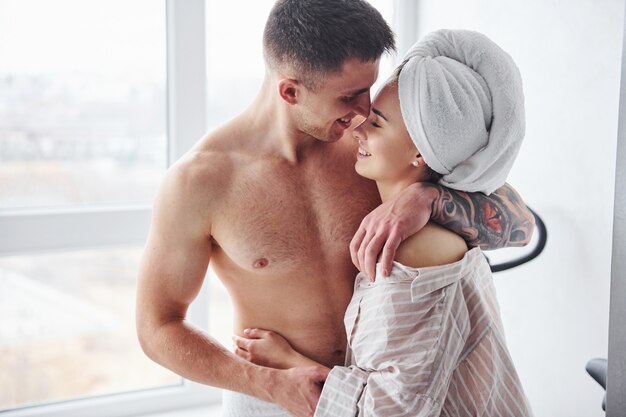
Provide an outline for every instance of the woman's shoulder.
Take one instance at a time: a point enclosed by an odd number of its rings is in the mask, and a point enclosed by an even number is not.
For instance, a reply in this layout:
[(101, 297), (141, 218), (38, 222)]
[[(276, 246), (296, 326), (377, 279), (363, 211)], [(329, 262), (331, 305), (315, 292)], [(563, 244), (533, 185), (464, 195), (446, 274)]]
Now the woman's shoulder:
[(403, 241), (397, 251), (395, 260), (409, 267), (417, 268), (449, 264), (460, 260), (468, 250), (466, 242), (458, 235), (434, 223), (428, 223), (422, 230)]

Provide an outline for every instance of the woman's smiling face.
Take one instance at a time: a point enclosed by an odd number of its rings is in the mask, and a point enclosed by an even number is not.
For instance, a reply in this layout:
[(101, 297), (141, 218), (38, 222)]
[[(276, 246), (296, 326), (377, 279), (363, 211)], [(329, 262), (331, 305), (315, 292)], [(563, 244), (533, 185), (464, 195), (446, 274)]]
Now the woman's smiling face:
[(368, 118), (354, 130), (353, 134), (359, 145), (359, 149), (355, 169), (359, 175), (376, 181), (391, 182), (411, 179), (414, 183), (419, 177), (423, 169), (416, 169), (412, 162), (418, 161), (423, 166), (423, 161), (405, 126), (401, 113), (396, 80), (392, 79), (382, 87), (372, 104), (372, 109)]

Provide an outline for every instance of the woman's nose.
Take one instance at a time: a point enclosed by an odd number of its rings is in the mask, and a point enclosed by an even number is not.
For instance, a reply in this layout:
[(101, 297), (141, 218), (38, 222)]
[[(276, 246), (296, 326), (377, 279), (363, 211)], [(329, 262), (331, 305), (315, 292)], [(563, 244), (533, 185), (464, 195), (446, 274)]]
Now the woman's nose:
[(367, 121), (367, 119), (366, 119), (353, 130), (353, 136), (356, 141), (360, 140), (364, 141), (367, 140), (367, 134), (365, 131), (364, 126)]

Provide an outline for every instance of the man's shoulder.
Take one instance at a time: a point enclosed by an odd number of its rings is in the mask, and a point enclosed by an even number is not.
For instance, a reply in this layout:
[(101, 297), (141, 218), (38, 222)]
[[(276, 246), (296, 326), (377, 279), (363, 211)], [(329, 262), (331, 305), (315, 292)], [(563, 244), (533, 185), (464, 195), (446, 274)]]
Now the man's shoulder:
[(190, 196), (208, 192), (214, 193), (220, 190), (228, 180), (232, 174), (233, 168), (233, 161), (229, 154), (218, 150), (195, 148), (185, 154), (167, 170), (163, 183), (172, 185), (177, 194), (180, 193)]

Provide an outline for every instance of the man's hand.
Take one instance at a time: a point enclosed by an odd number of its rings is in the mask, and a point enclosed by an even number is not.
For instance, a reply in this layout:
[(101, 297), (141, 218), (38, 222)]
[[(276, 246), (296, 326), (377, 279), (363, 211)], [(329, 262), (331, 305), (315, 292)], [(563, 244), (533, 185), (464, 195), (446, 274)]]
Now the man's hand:
[(397, 249), (402, 241), (422, 229), (430, 219), (432, 211), (432, 203), (436, 196), (431, 187), (423, 187), (421, 183), (416, 183), (406, 188), (392, 199), (382, 204), (365, 217), (350, 244), (352, 261), (358, 269), (364, 273), (372, 282), (375, 278), (375, 269), (378, 258), (382, 251), (380, 259), (383, 276), (388, 276), (391, 270), (393, 260)]
[(465, 239), (470, 247), (478, 246), (484, 249), (494, 249), (516, 246), (524, 246), (530, 241), (534, 228), (534, 217), (521, 198), (511, 186), (506, 184), (488, 196), (481, 193), (467, 193), (449, 189), (439, 185), (430, 183), (416, 183), (406, 188), (392, 199), (382, 204), (364, 218), (350, 245), (352, 261), (371, 281), (375, 278), (375, 265), (382, 250), (380, 259), (383, 276), (388, 276), (397, 248), (403, 240), (419, 231), (430, 220), (456, 233)]
[(304, 368), (300, 367), (279, 371), (279, 376), (271, 388), (272, 401), (290, 413), (293, 417), (311, 417), (313, 416), (320, 397), (323, 383), (326, 379), (330, 370), (320, 366), (318, 367), (308, 367)]

